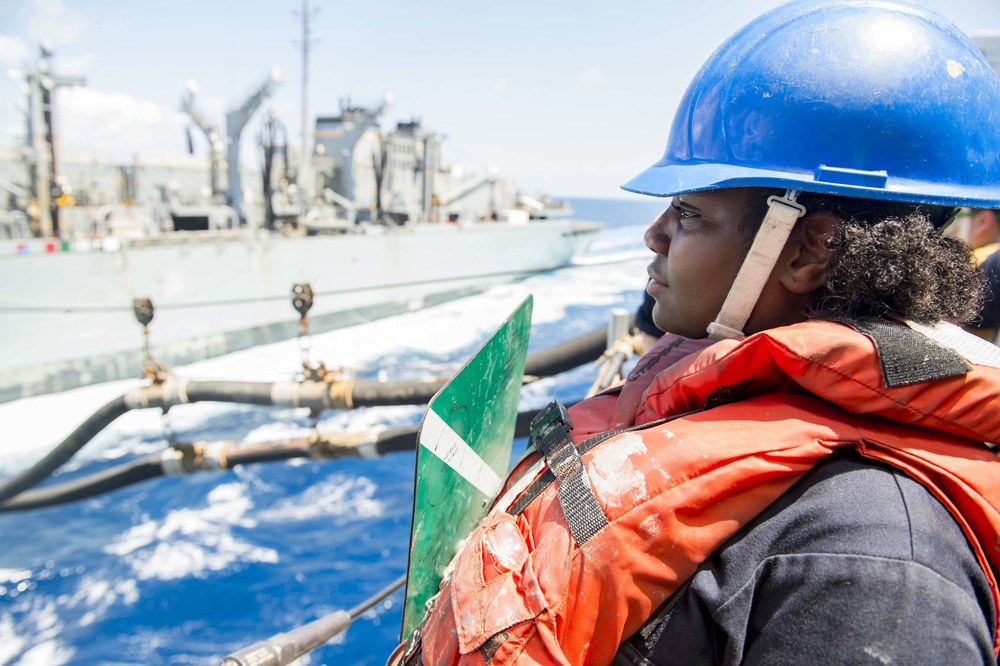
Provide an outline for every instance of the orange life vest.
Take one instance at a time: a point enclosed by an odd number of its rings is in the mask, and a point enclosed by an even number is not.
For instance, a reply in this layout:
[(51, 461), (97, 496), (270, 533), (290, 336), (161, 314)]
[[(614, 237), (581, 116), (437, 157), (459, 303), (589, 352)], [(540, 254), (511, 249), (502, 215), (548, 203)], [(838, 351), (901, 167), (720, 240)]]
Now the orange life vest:
[[(818, 461), (840, 447), (854, 447), (861, 455), (893, 465), (923, 484), (956, 517), (990, 583), (995, 608), (1000, 608), (995, 572), (1000, 570), (1000, 461), (987, 444), (1000, 444), (1000, 351), (985, 342), (947, 329), (973, 362), (957, 373), (916, 383), (905, 379), (913, 369), (880, 359), (872, 339), (844, 325), (825, 321), (811, 321), (736, 340), (721, 341), (674, 362), (674, 355), (704, 344), (668, 336), (639, 364), (658, 368), (609, 393), (578, 404), (570, 413), (576, 427), (571, 434), (577, 444), (613, 425), (650, 425), (614, 435), (582, 452), (583, 478), (602, 515), (599, 524), (581, 539), (561, 503), (558, 483), (550, 484), (517, 515), (508, 514), (512, 498), (527, 486), (518, 476), (538, 476), (542, 470), (530, 458), (517, 467), (500, 499), (457, 556), (423, 628), (421, 654), (423, 664), (609, 664), (622, 640), (635, 633), (657, 608), (689, 578), (707, 557), (773, 502)], [(994, 648), (1000, 647), (1000, 628), (996, 628)], [(657, 418), (685, 415), (660, 424)], [(649, 383), (637, 391), (632, 383)]]

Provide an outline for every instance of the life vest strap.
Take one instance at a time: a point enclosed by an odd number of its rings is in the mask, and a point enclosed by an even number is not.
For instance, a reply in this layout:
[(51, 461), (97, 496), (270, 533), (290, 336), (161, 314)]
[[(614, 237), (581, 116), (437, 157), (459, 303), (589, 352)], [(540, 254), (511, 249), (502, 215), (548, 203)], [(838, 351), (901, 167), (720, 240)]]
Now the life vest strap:
[(571, 533), (577, 544), (581, 546), (598, 532), (608, 525), (608, 520), (594, 494), (585, 465), (569, 434), (571, 427), (565, 415), (565, 408), (557, 401), (553, 401), (533, 420), (532, 439), (536, 448), (545, 458), (550, 471), (554, 474), (557, 484), (558, 498)]

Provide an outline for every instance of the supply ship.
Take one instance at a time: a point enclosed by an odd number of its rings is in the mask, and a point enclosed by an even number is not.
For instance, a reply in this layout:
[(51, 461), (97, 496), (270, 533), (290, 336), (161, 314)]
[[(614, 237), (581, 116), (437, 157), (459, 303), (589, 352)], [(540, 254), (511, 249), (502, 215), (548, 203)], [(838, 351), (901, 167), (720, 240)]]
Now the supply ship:
[(0, 152), (0, 343), (0, 402), (136, 375), (153, 348), (157, 363), (178, 365), (298, 335), (306, 320), (293, 309), (294, 298), (310, 293), (309, 330), (320, 332), (418, 308), (570, 263), (601, 228), (597, 223), (573, 220), (569, 209), (522, 193), (492, 170), (474, 175), (442, 156), (442, 133), (425, 128), (419, 120), (400, 122), (388, 132), (378, 125), (391, 98), (366, 108), (342, 99), (340, 113), (314, 119), (312, 146), (297, 154), (287, 145), (281, 120), (268, 113), (258, 127), (263, 169), (240, 168), (240, 139), (252, 116), (281, 81), (275, 72), (226, 116), (225, 132), (199, 111), (193, 88), (182, 95), (181, 108), (208, 140), (210, 155), (158, 160), (136, 157), (130, 165), (108, 164), (96, 156), (65, 154), (57, 157), (51, 124), (52, 92), (58, 83), (80, 86), (81, 80), (62, 80), (50, 72), (50, 51), (42, 47), (37, 72), (27, 73), (29, 122), (26, 145)]

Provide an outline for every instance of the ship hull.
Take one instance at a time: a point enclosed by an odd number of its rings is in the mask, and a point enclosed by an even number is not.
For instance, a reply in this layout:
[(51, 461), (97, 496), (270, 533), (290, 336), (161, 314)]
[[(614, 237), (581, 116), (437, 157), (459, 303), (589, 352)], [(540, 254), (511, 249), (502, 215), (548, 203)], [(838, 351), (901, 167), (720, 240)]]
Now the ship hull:
[(94, 383), (142, 375), (143, 334), (131, 308), (134, 298), (150, 298), (156, 311), (149, 329), (154, 359), (175, 366), (296, 336), (300, 319), (292, 304), (292, 285), (308, 282), (316, 296), (309, 314), (309, 331), (318, 332), (404, 312), (481, 290), (495, 284), (566, 265), (594, 236), (601, 225), (567, 219), (527, 224), (483, 223), (376, 228), (360, 233), (325, 236), (284, 236), (246, 230), (214, 234), (170, 234), (162, 240), (125, 243), (115, 251), (8, 254), (0, 256), (0, 277), (4, 286), (0, 304), (0, 402)]

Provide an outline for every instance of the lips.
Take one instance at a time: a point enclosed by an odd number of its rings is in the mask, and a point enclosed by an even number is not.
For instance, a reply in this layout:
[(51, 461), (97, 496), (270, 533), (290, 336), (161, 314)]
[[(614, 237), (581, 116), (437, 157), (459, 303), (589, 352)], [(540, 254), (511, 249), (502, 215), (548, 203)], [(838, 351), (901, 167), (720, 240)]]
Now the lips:
[(651, 288), (655, 287), (660, 288), (667, 288), (668, 286), (666, 279), (659, 275), (652, 262), (647, 268), (647, 273), (650, 279), (650, 281), (647, 287), (647, 292)]

